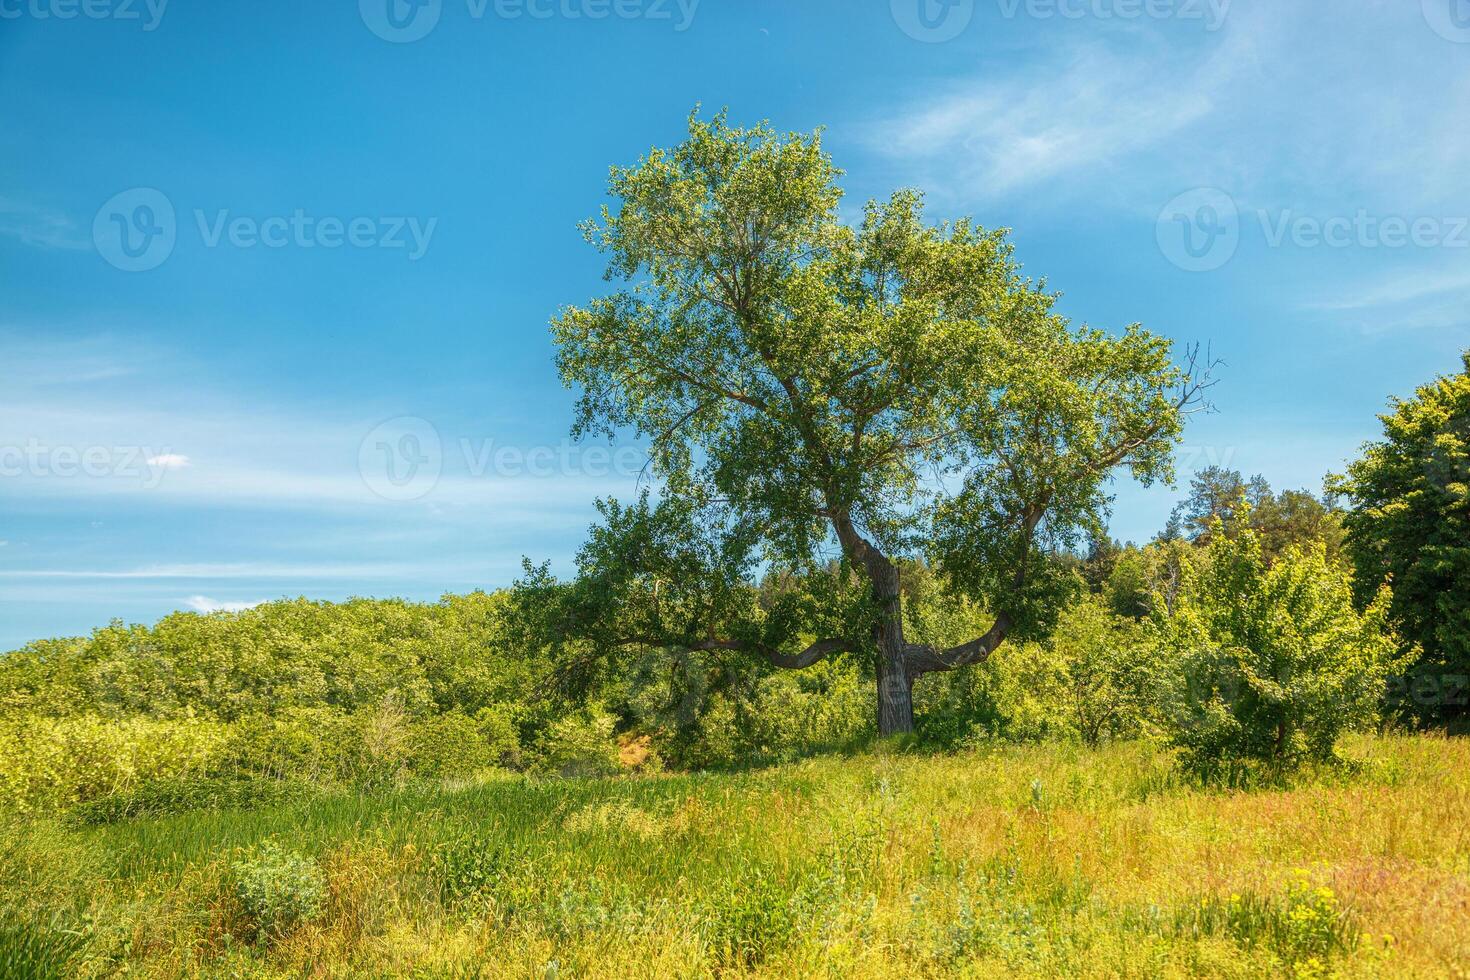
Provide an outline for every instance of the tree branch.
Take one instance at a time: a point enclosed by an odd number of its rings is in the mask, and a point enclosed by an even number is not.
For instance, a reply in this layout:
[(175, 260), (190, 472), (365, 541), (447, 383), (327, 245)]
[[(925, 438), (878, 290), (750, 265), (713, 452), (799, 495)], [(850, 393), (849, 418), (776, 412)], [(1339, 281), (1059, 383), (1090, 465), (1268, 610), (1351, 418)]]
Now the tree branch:
[(941, 650), (930, 644), (908, 644), (905, 649), (905, 662), (912, 678), (926, 673), (949, 671), (984, 661), (1001, 645), (1013, 625), (1011, 618), (1003, 613), (997, 616), (992, 626), (984, 635), (968, 642)]

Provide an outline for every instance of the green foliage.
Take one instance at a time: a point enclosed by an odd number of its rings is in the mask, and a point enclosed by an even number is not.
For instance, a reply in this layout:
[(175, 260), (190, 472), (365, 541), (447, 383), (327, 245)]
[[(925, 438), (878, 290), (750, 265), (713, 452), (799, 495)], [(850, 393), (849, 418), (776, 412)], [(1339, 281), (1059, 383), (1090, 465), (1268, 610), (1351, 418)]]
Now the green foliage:
[(736, 967), (745, 968), (756, 966), (790, 941), (797, 927), (790, 889), (768, 871), (754, 870), (731, 882), (729, 890), (717, 897), (706, 914), (704, 929), (705, 939), (720, 962)]
[(457, 707), (472, 716), (488, 704), (516, 699), (534, 665), (503, 627), (504, 596), (475, 593), (425, 605), (396, 600), (351, 600), (340, 604), (301, 599), (267, 603), (239, 613), (175, 613), (152, 626), (113, 624), (85, 639), (38, 642), (0, 658), (0, 706), (58, 716), (89, 714), (112, 718), (139, 715), (161, 718), (199, 717), (230, 722), (249, 717), (279, 717), (297, 709), (327, 708), (348, 714), (377, 708), (391, 694), (410, 716)]
[(24, 711), (0, 716), (0, 807), (26, 812), (66, 808), (116, 794), (126, 793), (150, 782), (184, 780), (205, 774), (220, 754), (225, 738), (224, 726), (198, 719), (160, 720), (133, 718), (116, 721), (85, 715), (57, 718)]
[(307, 798), (317, 792), (317, 788), (300, 780), (289, 781), (245, 774), (178, 777), (145, 782), (132, 789), (96, 797), (75, 807), (71, 815), (83, 824), (106, 824), (122, 820), (206, 810), (228, 810), (277, 805), (288, 801)]
[[(1055, 311), (1055, 295), (1022, 274), (1005, 234), (965, 220), (931, 223), (920, 193), (906, 189), (867, 204), (858, 223), (840, 219), (838, 172), (819, 135), (732, 126), (723, 112), (706, 122), (695, 113), (683, 143), (611, 171), (610, 192), (619, 202), (583, 227), (624, 289), (561, 312), (552, 325), (560, 374), (580, 391), (573, 435), (611, 434), (626, 427), (645, 437), (666, 497), (657, 508), (608, 506), (579, 562), (580, 575), (534, 631), (579, 667), (592, 661), (565, 648), (587, 643), (595, 659), (627, 646), (738, 650), (793, 668), (838, 651), (874, 655), (887, 701), (881, 724), (906, 729), (908, 677), (980, 660), (982, 642), (941, 651), (905, 644), (894, 560), (926, 557), (947, 575), (950, 585), (995, 614), (983, 654), (1007, 635), (1042, 637), (1078, 584), (1058, 553), (1102, 521), (1108, 473), (1122, 467), (1145, 484), (1171, 474), (1171, 449), (1201, 385), (1171, 361), (1171, 343), (1132, 325), (1115, 334), (1071, 323)], [(817, 590), (774, 610), (753, 604), (746, 583), (761, 562), (837, 590)], [(554, 596), (555, 584), (533, 567), (521, 595)], [(819, 578), (834, 544), (846, 564), (829, 583)], [(871, 602), (845, 602), (853, 575)]]
[(1132, 621), (1114, 615), (1095, 601), (1085, 600), (1063, 611), (1056, 631), (1044, 642), (1007, 644), (967, 676), (955, 675), (926, 679), (919, 692), (925, 739), (930, 744), (956, 746), (987, 737), (1014, 741), (1079, 740), (1092, 746), (1108, 740), (1133, 738), (1152, 732), (1157, 724), (1160, 665), (1154, 645)]
[(553, 722), (536, 747), (532, 765), (536, 770), (566, 777), (607, 776), (619, 771), (619, 747), (615, 737), (615, 718), (605, 712), (589, 707), (566, 715)]
[(430, 855), (430, 874), (438, 889), (441, 899), (451, 905), (467, 901), (485, 893), (507, 870), (508, 855), (494, 839), (478, 834), (468, 833), (443, 841)]
[(0, 658), (0, 809), (41, 812), (75, 809), (84, 821), (105, 822), (145, 814), (258, 805), (301, 793), (306, 786), (375, 785), (410, 778), (458, 778), (492, 766), (517, 765), (525, 693), (545, 670), (506, 627), (504, 595), (473, 594), (428, 604), (357, 599), (338, 604), (298, 600), (269, 603), (241, 613), (172, 614), (153, 626), (111, 624), (87, 638), (37, 642)]
[[(1210, 792), (1167, 775), (1171, 755), (1149, 744), (1003, 746), (939, 755), (910, 752), (820, 758), (749, 772), (605, 780), (496, 779), (335, 794), (248, 811), (202, 812), (97, 827), (28, 818), (0, 826), (0, 917), (32, 932), (85, 937), (61, 970), (64, 976), (373, 976), (544, 975), (553, 957), (563, 976), (804, 975), (825, 970), (848, 976), (1279, 976), (1325, 968), (1312, 974), (1450, 976), (1463, 962), (1467, 911), (1455, 890), (1470, 771), (1470, 745), (1454, 738), (1354, 737), (1346, 749), (1362, 766), (1296, 782), (1259, 796)], [(236, 895), (235, 864), (256, 860), (271, 839), (318, 858), (329, 896), (309, 924), (281, 938), (258, 928)], [(1310, 889), (1289, 885), (1291, 868), (1310, 866)]]
[(873, 736), (874, 694), (872, 677), (851, 665), (829, 661), (798, 672), (763, 672), (743, 680), (742, 686), (707, 692), (687, 718), (688, 723), (666, 729), (659, 742), (663, 756), (688, 768), (728, 768), (788, 761), (821, 751), (848, 748), (865, 742)]
[(1070, 716), (1071, 727), (1086, 744), (1096, 745), (1105, 740), (1135, 737), (1147, 733), (1157, 700), (1155, 693), (1160, 668), (1152, 645), (1132, 622), (1112, 614), (1096, 602), (1085, 601), (1067, 609), (1056, 631), (1045, 645), (1060, 668), (1062, 690), (1058, 700)]
[(1153, 542), (1141, 549), (1130, 546), (1118, 555), (1101, 593), (1113, 612), (1121, 616), (1142, 619), (1150, 613), (1157, 598), (1168, 607), (1172, 605), (1183, 579), (1186, 566), (1193, 564), (1197, 557), (1195, 548), (1183, 540), (1173, 539)]
[(1231, 537), (1217, 521), (1201, 568), (1187, 568), (1184, 584), (1171, 609), (1160, 603), (1149, 626), (1160, 647), (1180, 666), (1170, 704), (1170, 736), (1190, 766), (1208, 776), (1239, 761), (1286, 769), (1305, 762), (1331, 760), (1339, 735), (1374, 723), (1386, 678), (1400, 666), (1395, 638), (1387, 626), (1388, 593), (1384, 589), (1362, 614), (1353, 607), (1350, 580), (1344, 568), (1328, 561), (1321, 545), (1306, 552), (1290, 549), (1267, 568), (1256, 533), (1247, 527)]
[(1405, 642), (1419, 645), (1423, 656), (1408, 689), (1398, 692), (1398, 700), (1427, 720), (1454, 721), (1470, 713), (1470, 353), (1464, 354), (1465, 371), (1421, 386), (1411, 398), (1394, 402), (1389, 413), (1382, 416), (1383, 439), (1367, 446), (1363, 456), (1333, 488), (1350, 499), (1354, 507), (1345, 520), (1346, 549), (1356, 569), (1357, 600), (1361, 605), (1373, 601), (1382, 582), (1392, 582), (1392, 617)]
[(232, 862), (230, 870), (236, 897), (259, 935), (267, 939), (281, 936), (300, 925), (316, 919), (324, 911), (327, 895), (327, 885), (325, 877), (315, 861), (296, 852), (283, 849), (273, 841), (266, 841), (253, 850)]
[(1188, 496), (1174, 509), (1162, 540), (1173, 541), (1182, 536), (1198, 544), (1208, 544), (1216, 521), (1223, 525), (1226, 533), (1233, 533), (1240, 526), (1248, 525), (1258, 536), (1264, 558), (1269, 564), (1292, 546), (1304, 549), (1320, 543), (1332, 560), (1340, 553), (1343, 538), (1342, 515), (1330, 498), (1321, 499), (1306, 490), (1287, 490), (1275, 494), (1265, 477), (1257, 475), (1246, 481), (1239, 471), (1210, 465), (1191, 476)]

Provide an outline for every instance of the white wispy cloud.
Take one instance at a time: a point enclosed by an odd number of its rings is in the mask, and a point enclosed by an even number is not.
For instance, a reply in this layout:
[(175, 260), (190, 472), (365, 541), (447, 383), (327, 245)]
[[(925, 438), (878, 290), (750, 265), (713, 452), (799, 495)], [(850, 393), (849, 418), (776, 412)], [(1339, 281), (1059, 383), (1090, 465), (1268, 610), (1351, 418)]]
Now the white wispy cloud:
[(1412, 269), (1384, 277), (1348, 292), (1304, 304), (1307, 308), (1323, 310), (1357, 310), (1408, 303), (1429, 298), (1470, 292), (1470, 269), (1462, 266), (1451, 269)]
[(240, 612), (259, 605), (265, 600), (245, 601), (222, 601), (200, 595), (194, 595), (184, 600), (186, 605), (192, 610), (203, 613), (226, 612)]
[(0, 236), (11, 238), (29, 246), (54, 249), (77, 250), (91, 249), (93, 244), (88, 234), (84, 233), (70, 216), (56, 210), (9, 198), (0, 197)]
[[(928, 161), (933, 185), (990, 200), (1082, 170), (1102, 168), (1138, 149), (1155, 144), (1207, 113), (1212, 101), (1202, 88), (1184, 85), (1172, 92), (1155, 89), (1149, 68), (1096, 47), (1076, 52), (1056, 75), (1044, 80), (1037, 76), (957, 87), (926, 105), (917, 106), (877, 126), (872, 134), (873, 145), (886, 153)], [(1050, 68), (1038, 75), (1052, 76)]]
[(420, 563), (397, 563), (375, 562), (310, 564), (242, 562), (238, 563), (190, 563), (164, 564), (112, 569), (84, 568), (0, 569), (0, 579), (80, 579), (121, 580), (188, 579), (215, 580), (238, 579), (271, 579), (293, 581), (316, 579), (360, 580), (411, 576), (433, 566)]
[(1018, 199), (1069, 208), (1148, 205), (1150, 218), (1167, 197), (1192, 186), (1221, 186), (1243, 205), (1305, 207), (1350, 196), (1355, 205), (1422, 210), (1463, 195), (1465, 174), (1470, 165), (1470, 131), (1458, 110), (1470, 96), (1470, 62), (1426, 27), (1418, 4), (1356, 0), (1331, 19), (1308, 7), (1288, 4), (1232, 4), (1224, 28), (1211, 34), (1144, 19), (1128, 25), (1079, 22), (1018, 70), (1010, 57), (1001, 71), (988, 58), (967, 78), (944, 80), (918, 77), (896, 110), (885, 110), (858, 127), (864, 143), (907, 181), (961, 201), (985, 203)]

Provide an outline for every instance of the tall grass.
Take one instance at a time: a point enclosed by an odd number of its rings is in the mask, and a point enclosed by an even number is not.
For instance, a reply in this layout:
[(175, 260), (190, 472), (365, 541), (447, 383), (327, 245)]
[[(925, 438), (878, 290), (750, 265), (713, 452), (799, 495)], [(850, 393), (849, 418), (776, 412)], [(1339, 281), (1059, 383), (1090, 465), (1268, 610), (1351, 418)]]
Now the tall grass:
[[(1172, 777), (1168, 759), (1146, 745), (1013, 747), (948, 756), (873, 755), (817, 759), (749, 773), (536, 781), (522, 777), (367, 795), (334, 794), (246, 811), (212, 811), (123, 821), (100, 827), (33, 822), (10, 826), (0, 862), (0, 903), (14, 911), (0, 935), (0, 959), (19, 949), (57, 950), (67, 975), (222, 976), (934, 976), (1449, 975), (1470, 969), (1470, 746), (1460, 740), (1396, 737), (1352, 742), (1357, 767), (1250, 792), (1195, 787)], [(241, 894), (274, 893), (269, 868), (279, 865), (304, 880), (325, 882), (325, 897), (286, 929), (259, 930)], [(261, 869), (248, 863), (259, 853), (287, 854)], [(242, 892), (241, 867), (256, 867)]]

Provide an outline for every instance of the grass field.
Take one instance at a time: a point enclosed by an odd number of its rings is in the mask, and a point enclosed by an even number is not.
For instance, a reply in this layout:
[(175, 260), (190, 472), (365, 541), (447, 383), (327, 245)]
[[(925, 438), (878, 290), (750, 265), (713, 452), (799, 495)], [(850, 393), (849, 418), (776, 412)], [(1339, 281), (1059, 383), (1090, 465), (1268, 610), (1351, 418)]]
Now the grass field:
[[(468, 785), (324, 798), (252, 811), (185, 814), (92, 827), (36, 821), (6, 826), (0, 899), (7, 908), (0, 950), (20, 975), (249, 976), (1060, 976), (1465, 976), (1470, 965), (1470, 741), (1394, 736), (1351, 741), (1352, 770), (1304, 778), (1291, 786), (1242, 792), (1208, 791), (1178, 783), (1165, 756), (1148, 746), (1003, 748), (953, 756), (870, 755), (822, 758), (753, 773), (540, 782), (508, 777)], [(322, 887), (314, 918), (273, 932), (247, 911), (246, 862), (271, 838), (311, 860), (292, 867)]]

